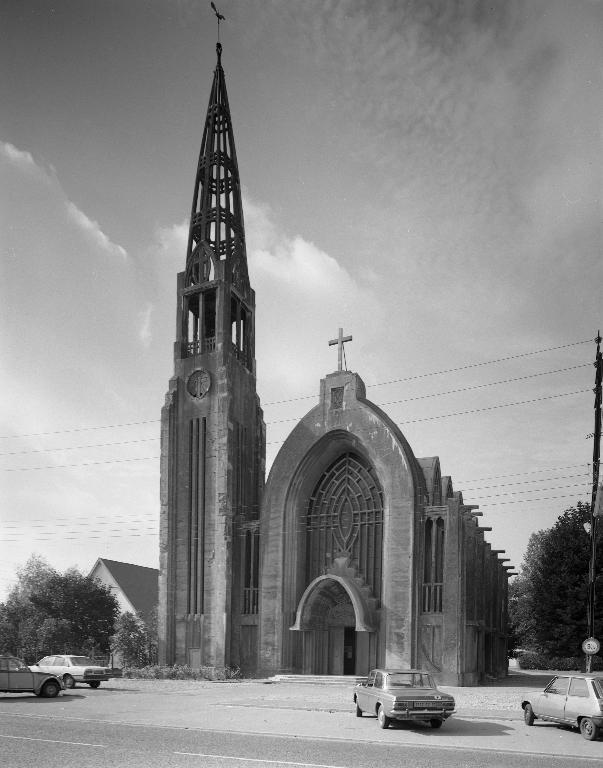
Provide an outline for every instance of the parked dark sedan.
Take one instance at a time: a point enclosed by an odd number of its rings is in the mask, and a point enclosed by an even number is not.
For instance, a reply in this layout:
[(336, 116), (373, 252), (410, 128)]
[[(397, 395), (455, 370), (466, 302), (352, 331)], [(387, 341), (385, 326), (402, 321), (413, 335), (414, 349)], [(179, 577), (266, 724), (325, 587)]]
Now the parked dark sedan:
[(361, 717), (364, 712), (377, 716), (378, 722), (381, 728), (388, 728), (392, 720), (419, 721), (429, 723), (432, 728), (440, 728), (443, 722), (455, 712), (455, 702), (452, 696), (438, 690), (430, 674), (417, 670), (398, 670), (376, 669), (371, 671), (366, 681), (356, 686), (354, 690), (354, 701), (356, 705), (356, 716)]
[(55, 675), (32, 670), (21, 660), (12, 656), (0, 655), (0, 692), (20, 693), (25, 692), (31, 692), (39, 696), (51, 698), (57, 696), (64, 687), (62, 680)]

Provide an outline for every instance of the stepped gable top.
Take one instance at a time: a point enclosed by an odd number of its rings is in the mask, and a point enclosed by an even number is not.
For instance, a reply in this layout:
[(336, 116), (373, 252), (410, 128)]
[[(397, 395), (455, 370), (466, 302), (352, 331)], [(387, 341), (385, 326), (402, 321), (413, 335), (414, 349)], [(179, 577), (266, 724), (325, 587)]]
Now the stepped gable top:
[(429, 502), (431, 505), (438, 506), (442, 504), (442, 490), (441, 475), (439, 457), (435, 456), (431, 457), (418, 458), (417, 460), (423, 472), (424, 477), (429, 496)]
[(154, 568), (116, 561), (104, 558), (99, 558), (92, 569), (90, 573), (91, 576), (101, 563), (106, 567), (124, 594), (139, 614), (148, 619), (156, 607), (158, 600), (158, 584), (159, 570)]
[(442, 503), (445, 503), (446, 499), (453, 497), (454, 493), (451, 477), (449, 476), (442, 476), (441, 481), (441, 491)]

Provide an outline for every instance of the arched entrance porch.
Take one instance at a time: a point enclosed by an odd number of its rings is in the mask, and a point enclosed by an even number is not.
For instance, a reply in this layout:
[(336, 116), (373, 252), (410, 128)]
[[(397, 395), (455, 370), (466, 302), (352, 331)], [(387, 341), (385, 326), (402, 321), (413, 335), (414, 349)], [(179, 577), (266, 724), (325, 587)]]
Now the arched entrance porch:
[(366, 597), (354, 581), (346, 577), (333, 574), (326, 574), (315, 579), (306, 589), (298, 605), (295, 623), (290, 630), (302, 632), (302, 674), (346, 675), (365, 674), (372, 664), (376, 649), (375, 634), (370, 610)]

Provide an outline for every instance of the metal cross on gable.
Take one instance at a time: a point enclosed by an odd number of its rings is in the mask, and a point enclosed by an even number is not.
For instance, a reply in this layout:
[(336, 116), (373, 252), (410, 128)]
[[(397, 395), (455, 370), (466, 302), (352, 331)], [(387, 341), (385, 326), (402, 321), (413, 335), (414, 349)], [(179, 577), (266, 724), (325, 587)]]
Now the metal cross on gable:
[(338, 332), (338, 338), (329, 341), (329, 346), (338, 345), (338, 371), (342, 371), (342, 364), (344, 349), (344, 343), (352, 341), (353, 337), (351, 335), (343, 337), (343, 329), (339, 327)]

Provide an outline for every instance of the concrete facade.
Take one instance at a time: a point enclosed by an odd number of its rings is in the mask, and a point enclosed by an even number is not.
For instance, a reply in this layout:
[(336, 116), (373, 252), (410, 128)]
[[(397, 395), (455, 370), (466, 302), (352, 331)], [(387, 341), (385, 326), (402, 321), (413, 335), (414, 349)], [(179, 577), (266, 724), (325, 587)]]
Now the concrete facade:
[[(159, 613), (159, 662), (204, 666), (239, 666), (245, 675), (267, 675), (282, 672), (317, 674), (366, 674), (373, 666), (420, 667), (432, 671), (441, 683), (463, 685), (506, 674), (507, 567), (485, 540), (475, 506), (465, 505), (448, 476), (442, 476), (437, 456), (418, 460), (397, 425), (366, 397), (365, 385), (357, 374), (340, 369), (321, 380), (318, 404), (299, 422), (278, 452), (265, 489), (265, 428), (255, 380), (255, 296), (248, 279), (240, 188), (220, 45), (197, 171), (185, 270), (178, 277), (174, 372), (162, 412)], [(339, 357), (344, 339), (340, 330)]]
[[(461, 494), (452, 490), (451, 478), (441, 478), (438, 458), (417, 459), (397, 426), (376, 406), (366, 399), (364, 384), (357, 374), (340, 370), (321, 381), (320, 402), (295, 427), (276, 458), (267, 482), (261, 520), (260, 673), (365, 674), (373, 666), (420, 667), (432, 671), (440, 682), (455, 685), (475, 684), (486, 677), (506, 674), (506, 569), (484, 540), (484, 529), (478, 528), (476, 507), (464, 505)], [(349, 530), (347, 537), (324, 535), (321, 574), (308, 573), (308, 510), (314, 492), (327, 470), (343, 455), (357, 456), (373, 475), (382, 499), (382, 524), (377, 526), (380, 582), (369, 586), (360, 562), (364, 557), (357, 543), (363, 523), (361, 506), (346, 518), (345, 498), (326, 527)], [(439, 535), (439, 550), (435, 552), (434, 531)]]

